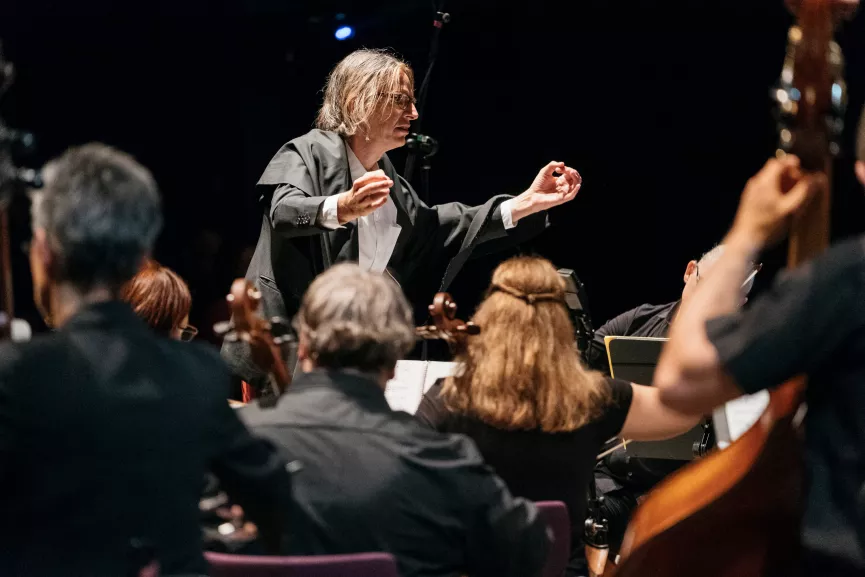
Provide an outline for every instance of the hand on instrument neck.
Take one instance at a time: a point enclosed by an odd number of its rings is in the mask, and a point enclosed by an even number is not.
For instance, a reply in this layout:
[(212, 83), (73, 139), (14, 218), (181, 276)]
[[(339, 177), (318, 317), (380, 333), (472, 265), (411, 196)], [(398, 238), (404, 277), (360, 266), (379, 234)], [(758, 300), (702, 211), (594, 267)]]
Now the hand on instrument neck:
[(781, 160), (771, 159), (765, 164), (762, 170), (749, 180), (743, 192), (735, 219), (725, 244), (732, 242), (738, 245), (747, 245), (750, 250), (759, 250), (781, 239), (785, 231), (790, 216), (803, 207), (810, 198), (828, 184), (823, 174), (806, 174), (800, 169), (798, 157), (790, 155)]

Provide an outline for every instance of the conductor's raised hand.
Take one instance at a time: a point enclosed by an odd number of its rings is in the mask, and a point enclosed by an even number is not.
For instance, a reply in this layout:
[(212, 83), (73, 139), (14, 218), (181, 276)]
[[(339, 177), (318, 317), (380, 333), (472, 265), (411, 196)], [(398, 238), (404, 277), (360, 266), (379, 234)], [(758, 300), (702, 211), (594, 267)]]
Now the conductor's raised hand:
[(351, 190), (340, 194), (337, 203), (337, 217), (341, 225), (373, 212), (385, 204), (394, 182), (381, 170), (377, 170), (366, 173), (354, 181)]
[(582, 178), (576, 170), (567, 166), (562, 162), (553, 161), (542, 168), (528, 189), (514, 199), (512, 207), (512, 217), (514, 222), (529, 215), (560, 205), (573, 199), (581, 188)]

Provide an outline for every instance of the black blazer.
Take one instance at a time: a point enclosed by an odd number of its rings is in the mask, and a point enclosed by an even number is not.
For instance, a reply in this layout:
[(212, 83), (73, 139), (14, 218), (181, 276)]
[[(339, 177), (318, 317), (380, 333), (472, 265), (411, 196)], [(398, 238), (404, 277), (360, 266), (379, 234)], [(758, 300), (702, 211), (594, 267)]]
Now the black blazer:
[[(316, 129), (285, 144), (270, 161), (258, 183), (263, 213), (260, 235), (246, 277), (260, 289), (262, 294), (262, 314), (267, 318), (277, 316), (290, 320), (297, 311), (304, 292), (316, 276), (337, 262), (359, 260), (357, 222), (348, 223), (342, 228), (331, 230), (318, 226), (318, 214), (326, 197), (351, 189), (352, 183), (346, 143), (337, 133)], [(457, 274), (479, 245), (484, 253), (504, 249), (541, 232), (548, 225), (545, 213), (532, 215), (507, 232), (503, 226), (499, 205), (511, 196), (497, 195), (481, 206), (469, 207), (458, 202), (427, 207), (407, 181), (398, 174), (386, 154), (378, 165), (394, 182), (391, 194), (397, 209), (397, 224), (402, 228), (388, 267), (416, 309), (416, 316), (425, 310), (436, 290), (446, 290)], [(256, 380), (262, 377), (250, 362), (247, 348), (229, 343), (223, 346), (223, 356), (237, 374), (247, 380)]]
[(215, 352), (195, 344), (173, 341), (157, 336), (122, 302), (107, 302), (83, 309), (58, 331), (23, 344), (4, 343), (0, 348), (0, 507), (5, 519), (0, 525), (0, 575), (89, 577), (126, 575), (131, 540), (139, 539), (155, 546), (163, 573), (205, 573), (198, 506), (206, 471), (210, 467), (225, 488), (269, 534), (280, 530), (280, 517), (289, 513), (290, 479), (268, 443), (252, 437), (228, 405), (229, 374)]
[(304, 555), (383, 551), (396, 555), (401, 577), (456, 577), (463, 574), (475, 577), (531, 577), (539, 574), (545, 561), (548, 544), (546, 528), (532, 503), (513, 497), (500, 479), (485, 464), (473, 441), (460, 435), (446, 435), (423, 428), (410, 414), (391, 410), (380, 386), (362, 375), (345, 371), (317, 371), (299, 376), (274, 407), (266, 410), (252, 404), (239, 411), (250, 429), (274, 442), (294, 466), (293, 484), (298, 511), (283, 553)]

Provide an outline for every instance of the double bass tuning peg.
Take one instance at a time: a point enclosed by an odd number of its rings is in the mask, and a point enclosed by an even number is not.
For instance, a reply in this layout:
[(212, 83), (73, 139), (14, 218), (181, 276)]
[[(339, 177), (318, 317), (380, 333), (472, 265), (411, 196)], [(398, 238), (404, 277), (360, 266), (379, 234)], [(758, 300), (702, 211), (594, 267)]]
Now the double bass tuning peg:
[(221, 321), (214, 324), (213, 329), (216, 335), (222, 336), (225, 340), (232, 341), (236, 341), (238, 338), (237, 334), (234, 330), (234, 326), (233, 322), (229, 320), (230, 321)]
[(286, 319), (279, 317), (272, 317), (269, 322), (269, 327), (271, 335), (272, 335), (274, 344), (279, 346), (292, 343), (297, 342), (297, 338), (291, 325)]
[(285, 319), (281, 317), (272, 317), (269, 322), (270, 333), (276, 338), (287, 340), (293, 340), (295, 336), (291, 324)]

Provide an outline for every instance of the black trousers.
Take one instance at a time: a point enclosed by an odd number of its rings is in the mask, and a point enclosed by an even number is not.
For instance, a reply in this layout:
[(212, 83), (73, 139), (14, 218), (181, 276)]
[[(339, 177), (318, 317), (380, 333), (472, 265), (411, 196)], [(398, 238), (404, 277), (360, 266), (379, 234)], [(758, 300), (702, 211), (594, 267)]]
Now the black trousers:
[(625, 488), (620, 488), (603, 494), (604, 498), (601, 505), (601, 513), (608, 523), (608, 540), (610, 548), (610, 557), (614, 558), (620, 548), (631, 516), (637, 505), (637, 494)]

